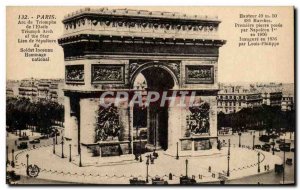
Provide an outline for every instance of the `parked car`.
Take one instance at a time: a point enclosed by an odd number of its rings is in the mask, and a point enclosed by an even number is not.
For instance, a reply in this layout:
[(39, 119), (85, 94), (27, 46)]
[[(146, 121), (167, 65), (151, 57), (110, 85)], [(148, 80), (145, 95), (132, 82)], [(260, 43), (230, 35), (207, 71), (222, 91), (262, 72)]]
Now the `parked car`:
[(276, 140), (276, 143), (280, 144), (284, 143), (284, 140), (282, 139), (278, 139), (280, 140)]
[(41, 140), (48, 139), (49, 137), (45, 135), (42, 136), (38, 138)]
[(155, 185), (161, 185), (168, 184), (168, 182), (163, 179), (159, 177), (154, 177), (156, 178), (152, 178), (152, 184)]
[(279, 145), (279, 149), (282, 151), (286, 151), (287, 152), (291, 151), (290, 148), (291, 143), (283, 143)]
[(269, 142), (270, 138), (270, 136), (264, 135), (263, 135), (259, 137), (259, 140), (263, 142)]
[(293, 163), (292, 159), (291, 158), (287, 158), (286, 161), (287, 166), (288, 165), (292, 165)]
[(280, 152), (280, 149), (274, 147), (273, 149), (272, 147), (272, 152), (274, 149), (274, 152)]
[(27, 136), (21, 136), (23, 137), (19, 137), (18, 140), (22, 141), (29, 140), (29, 137)]
[(261, 145), (255, 145), (254, 148), (257, 149), (261, 149)]
[(20, 175), (18, 175), (14, 172), (16, 171), (7, 171), (6, 174), (6, 180), (9, 185), (11, 182), (19, 181), (20, 179)]
[(40, 143), (40, 139), (35, 139), (28, 142), (31, 144), (36, 144)]
[(283, 171), (283, 164), (275, 164), (275, 173), (282, 173)]
[(28, 147), (28, 143), (26, 142), (22, 142), (16, 147), (19, 149), (27, 149)]
[(275, 142), (270, 142), (271, 147), (272, 146), (275, 145)]
[(187, 176), (183, 176), (181, 177), (180, 178), (180, 183), (181, 185), (188, 184), (196, 184), (196, 180), (188, 177)]
[(269, 135), (269, 137), (275, 139), (279, 137), (279, 136), (280, 135), (276, 134), (272, 133), (274, 134)]
[(139, 179), (135, 177), (136, 178), (133, 178), (129, 180), (131, 185), (141, 185), (146, 184), (146, 181), (144, 180), (139, 180)]
[(270, 151), (270, 147), (268, 146), (263, 145), (261, 149), (261, 150), (269, 152)]

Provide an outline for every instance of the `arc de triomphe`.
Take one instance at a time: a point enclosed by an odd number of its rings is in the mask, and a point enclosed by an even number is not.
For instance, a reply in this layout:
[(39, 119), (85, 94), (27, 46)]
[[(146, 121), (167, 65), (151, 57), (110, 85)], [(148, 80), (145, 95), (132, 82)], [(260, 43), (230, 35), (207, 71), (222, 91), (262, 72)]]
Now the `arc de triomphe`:
[[(63, 47), (65, 64), (65, 140), (85, 156), (106, 156), (130, 154), (137, 151), (137, 147), (142, 146), (147, 149), (164, 149), (168, 153), (175, 155), (178, 147), (179, 155), (199, 153), (216, 148), (217, 144), (217, 102), (216, 97), (218, 89), (217, 79), (219, 48), (226, 42), (218, 38), (218, 30), (220, 22), (217, 18), (197, 15), (191, 16), (168, 12), (153, 12), (140, 10), (118, 9), (114, 10), (85, 8), (68, 15), (63, 19), (64, 33), (58, 43)], [(100, 96), (105, 92), (111, 92), (124, 91), (134, 93), (141, 91), (146, 94), (148, 90), (163, 91), (161, 90), (196, 92), (196, 99), (204, 103), (194, 107), (182, 108), (174, 106), (139, 108), (134, 106), (122, 107), (111, 106), (107, 108), (100, 107)], [(139, 74), (143, 75), (147, 84), (147, 89), (134, 89), (134, 83)], [(136, 136), (138, 121), (145, 124), (144, 139), (141, 141), (141, 133)]]

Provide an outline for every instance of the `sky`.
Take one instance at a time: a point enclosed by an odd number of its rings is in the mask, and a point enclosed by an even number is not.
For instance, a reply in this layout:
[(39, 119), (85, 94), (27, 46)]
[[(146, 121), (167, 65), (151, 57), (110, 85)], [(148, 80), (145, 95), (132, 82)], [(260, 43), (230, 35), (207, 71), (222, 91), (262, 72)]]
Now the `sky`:
[[(178, 12), (189, 15), (202, 15), (217, 16), (222, 21), (219, 28), (219, 34), (220, 38), (228, 41), (224, 46), (220, 48), (218, 66), (218, 82), (273, 82), (294, 83), (294, 62), (293, 15), (293, 9), (286, 7), (214, 7), (183, 7), (125, 7), (132, 9), (140, 9), (152, 11), (161, 11)], [(7, 79), (12, 79), (17, 80), (27, 78), (64, 78), (64, 64), (62, 48), (57, 43), (49, 46), (54, 49), (54, 53), (50, 57), (51, 62), (31, 62), (30, 59), (24, 57), (19, 51), (23, 44), (18, 44), (17, 40), (20, 36), (20, 31), (21, 27), (17, 24), (18, 19), (18, 15), (23, 14), (33, 15), (40, 14), (54, 14), (57, 19), (57, 24), (53, 27), (54, 33), (51, 38), (56, 39), (63, 35), (63, 25), (61, 21), (65, 15), (85, 7), (36, 7), (34, 8), (8, 7), (7, 14)], [(276, 32), (280, 45), (276, 47), (238, 47), (238, 43), (240, 34), (238, 29), (233, 26), (240, 21), (239, 14), (259, 14), (261, 13), (266, 14), (278, 14), (276, 22), (284, 24), (282, 28)], [(116, 8), (125, 8), (123, 7), (110, 7), (111, 9)]]

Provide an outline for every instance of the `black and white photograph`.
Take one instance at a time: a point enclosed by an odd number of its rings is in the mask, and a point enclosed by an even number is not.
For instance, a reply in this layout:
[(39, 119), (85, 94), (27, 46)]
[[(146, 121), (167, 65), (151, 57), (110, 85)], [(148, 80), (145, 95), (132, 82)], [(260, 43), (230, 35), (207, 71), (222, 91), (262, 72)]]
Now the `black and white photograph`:
[(140, 185), (144, 186), (159, 185), (172, 186), (176, 185), (211, 186), (242, 185), (296, 185), (296, 132), (295, 61), (294, 48), (295, 30), (294, 25), (295, 7), (291, 6), (104, 6), (58, 6), (6, 6), (6, 153), (6, 182), (9, 186), (24, 185)]

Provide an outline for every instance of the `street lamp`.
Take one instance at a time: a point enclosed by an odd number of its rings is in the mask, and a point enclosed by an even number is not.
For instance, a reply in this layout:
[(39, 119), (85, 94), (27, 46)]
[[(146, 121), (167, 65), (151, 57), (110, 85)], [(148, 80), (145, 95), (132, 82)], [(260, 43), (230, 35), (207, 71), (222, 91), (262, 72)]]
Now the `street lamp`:
[(148, 174), (149, 160), (149, 155), (145, 156), (147, 157), (146, 166), (146, 183), (150, 182), (149, 181), (148, 178)]
[(6, 164), (10, 163), (9, 162), (8, 153), (8, 144), (6, 147)]
[(58, 144), (57, 135), (57, 133), (55, 133), (55, 144)]
[(283, 153), (283, 183), (284, 185), (285, 177), (285, 149), (286, 143), (285, 145), (286, 140), (285, 142), (285, 138), (284, 136), (284, 141), (283, 142), (284, 146)]
[(14, 163), (14, 149), (12, 149), (12, 160), (11, 164), (14, 169), (15, 164)]
[(253, 145), (252, 149), (254, 150), (255, 144), (255, 135), (253, 135)]
[(177, 147), (177, 151), (176, 158), (178, 160), (179, 159), (178, 148), (178, 142), (176, 143)]
[(82, 167), (81, 156), (81, 145), (79, 143), (79, 167)]
[(28, 173), (28, 169), (29, 161), (29, 154), (26, 154), (26, 160), (27, 158), (26, 167), (26, 173)]
[(258, 152), (257, 156), (258, 154), (258, 173), (260, 173), (260, 152)]
[(55, 138), (53, 138), (53, 154), (55, 154)]
[(71, 159), (71, 144), (69, 144), (69, 151), (70, 153), (69, 158), (69, 162), (73, 161)]
[(142, 145), (141, 138), (139, 136), (140, 144), (140, 157), (139, 161), (142, 162)]
[(227, 157), (228, 161), (227, 176), (228, 178), (230, 175), (230, 139), (228, 139), (228, 153)]
[(185, 162), (186, 164), (186, 177), (188, 177), (188, 162), (187, 158)]
[(239, 135), (239, 147), (241, 147), (241, 137), (242, 133), (240, 131), (238, 135)]
[(272, 143), (273, 148), (272, 151), (273, 149), (272, 154), (275, 155), (275, 149), (274, 151), (275, 143), (275, 139), (273, 137), (273, 145)]
[(61, 141), (62, 147), (62, 153), (61, 157), (64, 158), (64, 154), (63, 150), (64, 142), (63, 135), (62, 138), (62, 143)]

